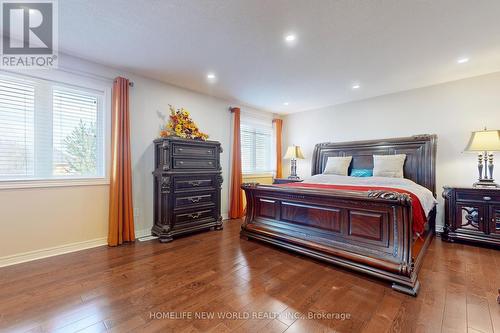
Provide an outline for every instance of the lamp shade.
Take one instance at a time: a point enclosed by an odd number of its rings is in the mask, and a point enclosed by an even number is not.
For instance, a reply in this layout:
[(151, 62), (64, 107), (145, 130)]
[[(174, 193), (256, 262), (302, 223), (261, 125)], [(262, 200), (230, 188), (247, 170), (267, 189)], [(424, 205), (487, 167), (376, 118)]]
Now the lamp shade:
[(305, 158), (301, 150), (300, 146), (289, 146), (284, 157), (286, 159), (303, 159)]
[(472, 132), (469, 142), (465, 150), (468, 151), (500, 151), (500, 130), (483, 130), (481, 131), (476, 131)]

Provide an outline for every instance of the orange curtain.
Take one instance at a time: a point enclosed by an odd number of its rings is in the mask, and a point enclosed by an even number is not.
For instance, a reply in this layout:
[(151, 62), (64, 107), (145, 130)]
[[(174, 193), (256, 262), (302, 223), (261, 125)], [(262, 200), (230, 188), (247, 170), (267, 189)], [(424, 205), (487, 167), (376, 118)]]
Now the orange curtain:
[(276, 118), (278, 119), (273, 119), (274, 127), (275, 125), (276, 145), (276, 178), (282, 178), (282, 155), (283, 157), (282, 150), (282, 131), (283, 121), (284, 120)]
[(129, 95), (129, 81), (121, 76), (115, 79), (113, 88), (112, 111), (111, 167), (110, 183), (109, 216), (108, 246), (116, 246), (128, 241), (135, 241), (133, 209), (132, 198), (132, 177), (130, 155)]
[(231, 173), (230, 203), (229, 213), (229, 217), (233, 219), (236, 218), (240, 218), (244, 216), (243, 193), (241, 189), (242, 179), (241, 152), (240, 129), (240, 108), (233, 107), (229, 109), (234, 116), (233, 121), (233, 137), (232, 150)]

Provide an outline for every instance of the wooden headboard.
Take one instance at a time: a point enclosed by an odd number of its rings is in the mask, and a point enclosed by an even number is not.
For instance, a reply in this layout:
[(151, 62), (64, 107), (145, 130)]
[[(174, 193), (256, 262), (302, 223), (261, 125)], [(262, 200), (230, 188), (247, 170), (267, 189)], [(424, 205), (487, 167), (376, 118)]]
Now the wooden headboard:
[(316, 145), (314, 151), (312, 161), (312, 175), (321, 174), (323, 171), (329, 156), (353, 156), (349, 171), (353, 168), (373, 169), (373, 155), (407, 154), (406, 160), (404, 166), (404, 177), (413, 181), (427, 188), (436, 196), (435, 166), (436, 154), (436, 147), (437, 135), (416, 135), (409, 137), (375, 140), (332, 143), (321, 143)]

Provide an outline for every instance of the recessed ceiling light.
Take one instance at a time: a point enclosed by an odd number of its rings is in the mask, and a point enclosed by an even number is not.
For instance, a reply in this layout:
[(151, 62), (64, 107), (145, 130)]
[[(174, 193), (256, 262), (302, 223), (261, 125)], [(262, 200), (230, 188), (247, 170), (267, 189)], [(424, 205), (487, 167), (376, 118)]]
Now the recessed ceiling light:
[(289, 104), (289, 102), (284, 102), (283, 104), (284, 106), (288, 106)]
[(207, 79), (212, 80), (214, 80), (216, 77), (214, 73), (208, 73), (207, 75)]
[(359, 89), (361, 87), (360, 84), (354, 84), (353, 86), (352, 84), (352, 89)]
[(469, 58), (465, 57), (461, 58), (460, 57), (457, 61), (458, 65), (459, 64), (467, 63), (469, 60)]
[(290, 34), (286, 34), (284, 38), (285, 42), (286, 43), (291, 46), (294, 45), (297, 41), (297, 35), (296, 35), (293, 33), (288, 33)]

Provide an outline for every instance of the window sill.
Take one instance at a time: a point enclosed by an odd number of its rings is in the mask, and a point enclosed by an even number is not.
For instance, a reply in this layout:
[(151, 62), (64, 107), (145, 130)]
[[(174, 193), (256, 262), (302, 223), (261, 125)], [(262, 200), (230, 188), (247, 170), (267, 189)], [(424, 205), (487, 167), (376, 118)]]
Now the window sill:
[(7, 189), (20, 189), (41, 188), (64, 187), (89, 186), (109, 185), (110, 183), (109, 179), (103, 178), (84, 178), (80, 179), (62, 179), (40, 180), (29, 180), (7, 181), (0, 181), (0, 190)]
[(242, 174), (242, 178), (248, 179), (251, 178), (263, 178), (274, 177), (274, 174), (272, 173), (257, 173), (255, 174)]

